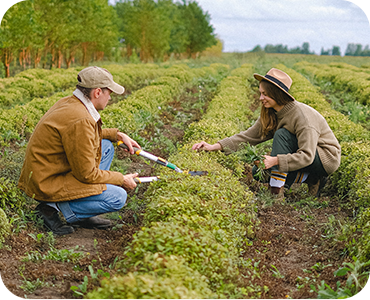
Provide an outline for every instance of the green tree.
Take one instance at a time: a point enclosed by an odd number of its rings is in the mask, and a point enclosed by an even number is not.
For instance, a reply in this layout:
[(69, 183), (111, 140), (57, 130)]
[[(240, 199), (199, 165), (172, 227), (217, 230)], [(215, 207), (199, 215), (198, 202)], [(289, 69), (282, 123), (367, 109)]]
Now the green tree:
[(10, 64), (13, 60), (20, 52), (23, 49), (27, 49), (32, 43), (32, 39), (30, 33), (34, 29), (33, 18), (33, 3), (30, 1), (23, 1), (12, 6), (5, 14), (2, 20), (0, 28), (0, 50), (1, 60), (4, 66), (6, 78), (10, 76)]
[(281, 44), (275, 45), (275, 46), (271, 44), (267, 44), (264, 49), (266, 53), (287, 53), (289, 52), (287, 47), (285, 44), (285, 46)]
[(357, 49), (357, 48), (356, 44), (352, 43), (348, 43), (350, 44), (347, 44), (347, 47), (345, 52), (345, 56), (354, 56)]
[(312, 54), (310, 51), (310, 46), (308, 42), (304, 42), (302, 45), (302, 49), (301, 53), (304, 54)]
[[(83, 4), (84, 12), (79, 12), (81, 16), (82, 25), (85, 29), (80, 33), (82, 38), (83, 58), (83, 65), (87, 65), (93, 57), (95, 60), (103, 58), (105, 53), (111, 54), (112, 47), (118, 46), (118, 39), (117, 16), (113, 7), (108, 4), (108, 0), (83, 0), (84, 6)], [(79, 0), (77, 5), (81, 5), (81, 0)], [(88, 17), (86, 21), (85, 13)]]
[(333, 46), (332, 52), (331, 55), (339, 56), (341, 55), (340, 48), (339, 46)]
[(130, 26), (135, 23), (135, 19), (137, 14), (137, 8), (134, 6), (132, 1), (128, 0), (121, 1), (115, 4), (115, 8), (118, 18), (117, 24), (119, 33), (120, 40), (123, 41), (127, 48), (127, 56), (131, 57), (133, 49), (140, 49), (140, 30), (139, 26)]
[(169, 7), (170, 18), (172, 23), (171, 25), (170, 42), (170, 48), (167, 54), (170, 55), (173, 53), (179, 58), (181, 53), (185, 53), (187, 49), (187, 45), (189, 44), (189, 37), (186, 24), (181, 11), (177, 5), (173, 4), (173, 5)]
[(263, 51), (262, 47), (259, 45), (255, 46), (251, 51), (252, 52), (259, 52)]
[(94, 54), (96, 59), (105, 54), (103, 52), (110, 52), (112, 47), (117, 44), (118, 31), (116, 25), (116, 14), (112, 6), (108, 6), (108, 0), (34, 0), (38, 21), (42, 27), (42, 34), (45, 41), (45, 59), (47, 53), (51, 53), (51, 65), (55, 67), (61, 67), (63, 56), (68, 67), (78, 50), (82, 53), (82, 64), (87, 66)]
[(370, 50), (369, 45), (366, 45), (364, 49), (361, 54), (363, 56), (370, 56)]
[(330, 55), (330, 50), (324, 50), (323, 46), (321, 49), (321, 51), (320, 55)]
[(162, 58), (164, 54), (170, 49), (170, 41), (171, 27), (172, 23), (170, 18), (170, 14), (167, 9), (171, 7), (173, 1), (164, 0), (156, 2), (153, 0), (136, 0), (132, 1), (126, 0), (125, 1), (116, 3), (116, 9), (119, 20), (119, 30), (127, 46), (129, 57), (132, 53), (131, 49), (135, 48), (139, 50), (140, 54), (140, 59), (145, 62), (155, 59), (157, 60)]
[(194, 58), (198, 52), (201, 52), (207, 48), (217, 44), (217, 41), (214, 33), (214, 29), (210, 23), (210, 16), (207, 11), (205, 14), (201, 8), (196, 1), (191, 1), (183, 0), (183, 2), (179, 4), (179, 8), (181, 12), (181, 16), (185, 26), (187, 34), (186, 49), (187, 54), (189, 58), (192, 57)]

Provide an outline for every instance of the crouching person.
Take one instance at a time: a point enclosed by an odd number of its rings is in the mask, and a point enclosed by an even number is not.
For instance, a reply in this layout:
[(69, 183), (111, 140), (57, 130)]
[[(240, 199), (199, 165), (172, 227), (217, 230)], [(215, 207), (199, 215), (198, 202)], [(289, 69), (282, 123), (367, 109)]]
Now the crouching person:
[[(310, 194), (319, 197), (321, 188), (325, 185), (328, 175), (332, 174), (340, 166), (341, 148), (339, 143), (324, 117), (318, 111), (307, 105), (297, 101), (289, 92), (292, 82), (290, 76), (281, 70), (273, 68), (265, 76), (254, 74), (255, 79), (259, 80), (259, 87), (261, 107), (260, 116), (253, 126), (246, 130), (211, 145), (203, 141), (193, 145), (192, 150), (205, 150), (209, 151), (222, 150), (227, 154), (238, 150), (240, 146), (247, 143), (254, 145), (273, 139), (271, 155), (265, 155), (264, 164), (270, 176), (267, 180), (271, 194), (280, 199), (284, 197), (284, 190), (289, 188), (294, 183), (308, 183)], [(257, 167), (252, 170), (255, 176)]]
[[(73, 226), (103, 229), (110, 227), (110, 221), (97, 215), (120, 210), (125, 204), (127, 197), (127, 191), (136, 188), (134, 179), (138, 174), (130, 174), (124, 175), (119, 172), (109, 171), (114, 153), (114, 147), (112, 142), (123, 141), (129, 148), (129, 152), (133, 154), (133, 146), (140, 148), (139, 144), (117, 129), (103, 129), (99, 112), (105, 108), (110, 98), (110, 93), (123, 94), (125, 88), (114, 82), (111, 73), (105, 69), (97, 67), (89, 67), (82, 70), (77, 76), (78, 82), (75, 90), (72, 95), (61, 99), (52, 106), (41, 119), (37, 125), (29, 141), (18, 185), (28, 195), (41, 203), (35, 208), (48, 230), (57, 235), (62, 235), (74, 232)], [(68, 224), (63, 223), (59, 216), (60, 211), (65, 218)]]

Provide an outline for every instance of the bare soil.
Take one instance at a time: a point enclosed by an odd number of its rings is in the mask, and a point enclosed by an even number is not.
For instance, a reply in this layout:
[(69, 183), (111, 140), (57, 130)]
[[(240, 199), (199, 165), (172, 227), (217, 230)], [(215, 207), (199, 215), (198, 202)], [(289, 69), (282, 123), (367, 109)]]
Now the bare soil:
[[(322, 279), (334, 289), (338, 280), (332, 275), (341, 265), (345, 258), (342, 254), (345, 248), (344, 242), (333, 244), (323, 239), (320, 228), (309, 221), (303, 220), (300, 214), (293, 206), (282, 203), (275, 203), (271, 206), (259, 209), (258, 216), (261, 223), (256, 233), (256, 239), (244, 255), (244, 259), (251, 259), (255, 262), (259, 262), (260, 278), (256, 278), (253, 283), (268, 287), (268, 291), (262, 294), (262, 298), (285, 298), (290, 297), (296, 299), (316, 298), (316, 294), (311, 291), (311, 283), (316, 287)], [(323, 223), (328, 222), (324, 214), (339, 215), (336, 208), (312, 210), (312, 217)]]

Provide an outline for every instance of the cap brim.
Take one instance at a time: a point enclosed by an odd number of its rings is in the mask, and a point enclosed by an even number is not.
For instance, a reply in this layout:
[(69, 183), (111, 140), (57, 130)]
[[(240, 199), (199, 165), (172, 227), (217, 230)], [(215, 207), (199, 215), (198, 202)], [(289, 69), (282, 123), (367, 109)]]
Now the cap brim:
[(263, 79), (273, 84), (284, 92), (291, 98), (293, 99), (291, 100), (295, 100), (295, 98), (290, 94), (283, 89), (277, 84), (269, 79), (259, 74), (255, 73), (253, 75), (255, 79), (258, 79), (256, 80), (261, 81)]
[(112, 86), (111, 84), (108, 88), (113, 92), (116, 94), (123, 94), (125, 90), (126, 89), (122, 86), (114, 82), (113, 81)]

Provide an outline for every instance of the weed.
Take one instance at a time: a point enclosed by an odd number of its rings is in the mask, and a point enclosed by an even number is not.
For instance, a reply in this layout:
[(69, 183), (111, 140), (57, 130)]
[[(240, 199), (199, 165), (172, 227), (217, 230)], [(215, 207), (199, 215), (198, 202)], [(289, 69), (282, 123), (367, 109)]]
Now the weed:
[(84, 276), (84, 280), (83, 283), (77, 286), (71, 286), (70, 288), (74, 293), (75, 296), (84, 296), (85, 293), (86, 295), (88, 284), (88, 277), (86, 276)]
[(277, 266), (272, 265), (270, 266), (274, 269), (270, 269), (270, 270), (273, 274), (272, 276), (276, 277), (277, 278), (284, 278), (285, 276), (280, 273), (280, 271), (275, 267)]
[(37, 245), (41, 247), (44, 243), (45, 244), (50, 248), (54, 248), (53, 247), (55, 243), (55, 238), (52, 232), (47, 232), (49, 233), (41, 233), (37, 234), (31, 233), (28, 234), (31, 238), (35, 240)]
[(313, 269), (319, 272), (323, 271), (326, 267), (332, 266), (332, 264), (325, 265), (320, 262), (317, 262), (316, 264), (311, 267), (311, 269)]
[(30, 293), (34, 292), (35, 290), (43, 287), (48, 286), (48, 283), (46, 283), (38, 278), (34, 281), (30, 281), (25, 278), (24, 277), (23, 283), (20, 287), (21, 289)]
[(51, 260), (64, 262), (68, 262), (77, 263), (84, 255), (83, 253), (73, 251), (78, 249), (78, 246), (76, 246), (75, 249), (68, 250), (66, 249), (61, 249), (61, 250), (53, 248), (50, 250), (45, 254), (43, 254), (38, 251), (33, 251), (26, 253), (27, 256), (22, 259), (22, 261), (27, 262), (27, 261), (38, 262), (45, 260)]

